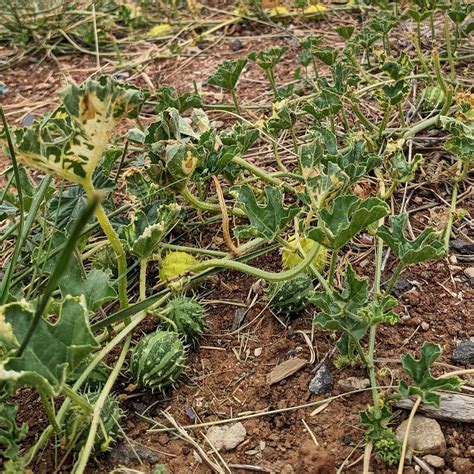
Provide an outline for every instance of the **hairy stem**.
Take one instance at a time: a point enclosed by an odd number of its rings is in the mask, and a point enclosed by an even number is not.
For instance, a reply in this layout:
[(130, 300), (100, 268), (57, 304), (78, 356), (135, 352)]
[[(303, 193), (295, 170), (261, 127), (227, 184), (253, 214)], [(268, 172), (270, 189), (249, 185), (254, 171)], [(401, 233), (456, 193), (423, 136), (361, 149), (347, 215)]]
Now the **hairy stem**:
[(98, 426), (100, 421), (100, 415), (106, 400), (120, 372), (130, 345), (132, 334), (129, 334), (125, 341), (119, 356), (110, 375), (99, 396), (95, 404), (88, 437), (84, 446), (81, 451), (77, 462), (73, 470), (74, 474), (82, 474), (86, 467), (94, 444)]
[(240, 262), (233, 261), (228, 259), (212, 259), (194, 266), (189, 270), (195, 273), (211, 268), (223, 268), (235, 270), (269, 281), (277, 282), (290, 279), (302, 272), (309, 266), (319, 250), (320, 243), (315, 243), (302, 261), (292, 269), (278, 273), (265, 271)]
[[(95, 212), (95, 215), (102, 229), (109, 240), (117, 258), (118, 274), (118, 291), (120, 307), (124, 308), (128, 306), (127, 286), (127, 264), (125, 252), (122, 244), (117, 234), (105, 212), (102, 203), (98, 202)], [(91, 181), (83, 187), (87, 195), (91, 200), (96, 192)]]

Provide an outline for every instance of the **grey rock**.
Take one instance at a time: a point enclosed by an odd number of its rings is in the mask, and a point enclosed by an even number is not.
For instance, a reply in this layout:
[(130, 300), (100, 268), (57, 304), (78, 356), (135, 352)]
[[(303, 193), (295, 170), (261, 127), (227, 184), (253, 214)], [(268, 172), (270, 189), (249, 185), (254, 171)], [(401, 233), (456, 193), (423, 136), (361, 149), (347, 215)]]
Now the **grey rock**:
[(333, 377), (328, 365), (324, 363), (317, 371), (315, 375), (312, 379), (309, 384), (309, 388), (310, 392), (316, 395), (323, 394), (329, 392), (331, 388)]
[(431, 466), (439, 469), (445, 466), (445, 462), (443, 458), (438, 456), (429, 454), (430, 455), (424, 455), (423, 460)]
[(452, 357), (455, 362), (465, 365), (469, 365), (474, 364), (474, 341), (470, 340), (459, 341), (454, 351)]
[(351, 391), (364, 389), (370, 387), (370, 380), (367, 378), (349, 377), (346, 379), (338, 382), (338, 386), (340, 386), (342, 390), (347, 391)]
[(238, 39), (234, 39), (230, 44), (230, 49), (233, 51), (238, 51), (242, 49), (243, 47), (242, 42)]
[[(408, 438), (407, 456), (410, 460), (414, 451), (421, 454), (427, 454), (444, 455), (446, 448), (446, 443), (444, 435), (439, 424), (436, 420), (424, 417), (425, 416), (416, 415), (413, 420)], [(402, 443), (408, 420), (404, 420), (399, 426), (396, 431), (396, 438)]]
[(213, 446), (219, 451), (224, 449), (227, 451), (234, 449), (246, 439), (246, 430), (242, 423), (238, 422), (230, 426), (214, 426), (208, 429), (206, 436)]
[(128, 443), (124, 441), (118, 443), (111, 453), (109, 458), (114, 465), (121, 465), (119, 464), (128, 465), (139, 464), (141, 459), (142, 462), (155, 465), (160, 460), (160, 456), (156, 452), (145, 446), (134, 442), (133, 447)]
[(450, 247), (456, 251), (458, 253), (464, 255), (474, 254), (474, 245), (473, 243), (461, 238), (457, 238), (450, 241)]
[(400, 275), (397, 279), (393, 287), (392, 292), (396, 297), (400, 297), (399, 296), (413, 288), (414, 285), (403, 275)]
[(468, 280), (468, 282), (472, 289), (474, 286), (474, 267), (470, 267), (465, 269), (464, 268), (464, 273)]

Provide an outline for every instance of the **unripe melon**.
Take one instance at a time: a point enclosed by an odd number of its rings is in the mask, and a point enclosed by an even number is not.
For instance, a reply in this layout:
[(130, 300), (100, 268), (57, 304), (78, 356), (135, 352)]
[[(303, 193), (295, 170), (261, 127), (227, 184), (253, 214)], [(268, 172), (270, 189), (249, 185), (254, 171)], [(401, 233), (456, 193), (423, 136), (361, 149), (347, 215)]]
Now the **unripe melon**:
[[(282, 256), (282, 264), (284, 269), (290, 269), (298, 265), (303, 260), (297, 249), (297, 243), (295, 235), (293, 235), (287, 240), (292, 249), (284, 248)], [(316, 269), (320, 272), (324, 271), (327, 261), (327, 248), (321, 245), (320, 245), (317, 253), (312, 262)], [(300, 240), (301, 247), (306, 254), (308, 253), (316, 242), (308, 237), (301, 237)]]

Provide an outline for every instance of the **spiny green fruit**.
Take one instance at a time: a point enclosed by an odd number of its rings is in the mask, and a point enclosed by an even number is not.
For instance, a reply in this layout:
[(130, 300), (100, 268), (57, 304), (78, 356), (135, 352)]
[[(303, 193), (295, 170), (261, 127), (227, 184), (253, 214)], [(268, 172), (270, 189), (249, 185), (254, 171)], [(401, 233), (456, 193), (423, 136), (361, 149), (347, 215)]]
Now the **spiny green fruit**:
[(206, 312), (203, 306), (194, 299), (186, 296), (177, 296), (169, 301), (164, 311), (164, 317), (161, 324), (169, 330), (174, 330), (173, 323), (176, 327), (178, 334), (182, 335), (186, 341), (191, 341), (196, 339), (204, 331), (206, 320)]
[[(291, 246), (291, 249), (287, 248), (284, 249), (282, 255), (282, 264), (284, 269), (290, 269), (299, 264), (302, 260), (302, 258), (297, 250), (297, 246), (296, 235), (291, 235), (288, 240), (288, 244)], [(320, 272), (324, 271), (327, 261), (327, 248), (321, 245), (320, 245), (317, 253), (312, 262), (316, 269)], [(305, 253), (308, 253), (316, 242), (308, 237), (301, 237), (299, 240), (302, 248)]]
[(200, 262), (193, 256), (185, 252), (178, 251), (174, 252), (169, 252), (162, 260), (160, 268), (160, 279), (164, 281), (171, 278), (181, 274), (185, 272), (192, 267), (198, 264)]
[(130, 362), (130, 370), (133, 377), (137, 384), (143, 388), (163, 390), (166, 387), (173, 384), (185, 367), (184, 363), (186, 359), (185, 349), (177, 333), (169, 331), (159, 330), (142, 338), (133, 349)]
[[(109, 395), (105, 400), (100, 416), (101, 421), (97, 429), (93, 449), (95, 455), (108, 451), (116, 440), (119, 433), (119, 423), (123, 413), (115, 396)], [(66, 446), (75, 451), (79, 451), (83, 446), (87, 439), (92, 418), (92, 413), (85, 413), (83, 408), (73, 404), (67, 414), (64, 422)], [(93, 392), (83, 395), (92, 406), (97, 402), (100, 392)]]
[(308, 275), (303, 273), (297, 276), (292, 279), (281, 282), (270, 283), (267, 289), (267, 294), (270, 309), (279, 315), (286, 317), (290, 316), (301, 311), (307, 307), (309, 302), (309, 297), (313, 291), (313, 285), (311, 279)]
[(443, 104), (445, 99), (445, 95), (443, 90), (438, 86), (429, 86), (424, 89), (422, 96), (422, 109), (425, 111), (429, 111), (441, 108)]
[[(81, 391), (84, 391), (83, 388), (87, 391), (96, 391), (103, 387), (107, 381), (110, 375), (112, 369), (102, 361), (100, 361), (89, 374), (86, 380), (82, 386)], [(77, 381), (82, 374), (88, 367), (93, 357), (88, 357), (83, 360), (70, 376), (68, 378), (68, 382), (71, 386)]]

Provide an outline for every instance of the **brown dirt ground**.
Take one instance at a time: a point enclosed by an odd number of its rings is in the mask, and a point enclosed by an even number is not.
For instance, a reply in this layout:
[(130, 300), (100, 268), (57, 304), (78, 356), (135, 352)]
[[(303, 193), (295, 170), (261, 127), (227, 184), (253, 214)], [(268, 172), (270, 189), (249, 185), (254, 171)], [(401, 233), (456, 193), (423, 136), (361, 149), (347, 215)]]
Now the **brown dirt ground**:
[[(171, 473), (210, 472), (206, 466), (198, 462), (190, 445), (168, 433), (155, 433), (148, 431), (153, 426), (137, 415), (142, 413), (158, 423), (163, 422), (162, 410), (166, 410), (182, 425), (203, 422), (227, 419), (249, 411), (282, 409), (312, 402), (341, 393), (337, 382), (351, 376), (365, 377), (365, 369), (356, 367), (339, 371), (332, 367), (334, 379), (331, 393), (317, 397), (308, 392), (308, 384), (312, 377), (312, 366), (307, 366), (280, 383), (268, 387), (265, 376), (279, 363), (293, 356), (309, 358), (308, 347), (298, 330), (309, 331), (313, 314), (309, 311), (287, 326), (283, 325), (265, 309), (263, 298), (259, 297), (247, 314), (240, 333), (231, 332), (237, 306), (231, 303), (248, 303), (253, 279), (234, 272), (223, 272), (205, 283), (198, 291), (209, 303), (209, 327), (199, 346), (189, 350), (189, 366), (176, 389), (168, 391), (166, 395), (130, 392), (128, 379), (124, 375), (115, 387), (116, 394), (122, 394), (122, 406), (126, 414), (122, 427), (144, 463), (131, 454), (126, 442), (122, 441), (113, 451), (92, 462), (88, 472), (110, 472), (120, 466), (150, 472), (155, 463), (165, 463)], [(457, 339), (465, 339), (474, 334), (472, 317), (474, 291), (464, 279), (462, 270), (470, 264), (460, 261), (454, 264), (446, 260), (417, 266), (404, 274), (416, 286), (401, 297), (399, 311), (404, 317), (396, 327), (381, 327), (378, 334), (377, 357), (395, 360), (403, 353), (417, 354), (424, 340), (441, 344), (444, 350), (441, 362), (452, 364), (451, 355)], [(257, 465), (273, 472), (281, 472), (288, 463), (301, 472), (316, 472), (314, 466), (303, 471), (297, 453), (304, 442), (311, 439), (303, 423), (305, 421), (321, 446), (334, 454), (338, 465), (349, 455), (352, 462), (363, 453), (363, 434), (358, 423), (358, 412), (371, 402), (368, 392), (336, 399), (324, 410), (312, 418), (312, 407), (244, 420), (247, 438), (236, 450), (222, 454), (227, 463)], [(64, 83), (64, 76), (80, 82), (93, 71), (94, 58), (75, 55), (60, 58), (60, 64), (50, 61), (25, 63), (4, 74), (2, 80), (11, 88), (3, 102), (11, 122), (20, 123), (27, 113), (37, 114), (51, 109), (55, 101), (54, 94)], [(151, 63), (143, 69), (155, 84), (168, 83), (182, 90), (192, 87), (193, 78), (199, 83), (209, 75), (220, 60), (244, 55), (253, 49), (278, 44), (293, 46), (290, 39), (250, 37), (270, 32), (263, 28), (258, 32), (249, 27), (240, 27), (230, 31), (216, 46), (202, 52), (193, 59), (181, 58)], [(465, 424), (441, 422), (448, 444), (447, 466), (452, 468), (453, 457), (473, 457), (474, 435), (471, 428)], [(19, 397), (21, 404), (19, 419), (31, 425), (26, 444), (33, 444), (45, 426), (46, 419), (38, 399), (30, 390), (22, 390)], [(239, 88), (239, 95), (249, 102), (260, 99), (266, 90), (262, 77), (255, 67), (249, 67)], [(350, 250), (351, 258), (359, 260), (356, 267), (360, 273), (371, 276), (373, 245), (361, 243)], [(55, 459), (60, 460), (64, 454), (51, 444), (30, 467), (36, 473), (53, 472)], [(335, 340), (327, 334), (315, 330), (313, 342), (318, 361), (333, 348)], [(400, 374), (398, 362), (382, 362), (377, 366), (390, 368), (390, 374), (380, 380), (387, 385)], [(287, 79), (295, 64), (294, 51), (279, 67), (278, 75)], [(260, 258), (257, 263), (267, 270), (279, 270), (279, 256), (275, 254), (271, 257)], [(415, 228), (425, 226), (431, 215), (425, 211), (413, 213)], [(373, 458), (371, 468), (376, 473), (395, 472)], [(203, 437), (204, 428), (188, 431), (209, 452)], [(434, 198), (428, 192), (419, 194), (420, 201), (408, 207), (412, 209)], [(229, 45), (238, 36), (242, 36), (242, 49), (234, 53)], [(209, 101), (220, 101), (220, 92), (206, 88)], [(72, 465), (68, 458), (58, 472), (69, 472)], [(151, 320), (139, 330), (148, 333), (155, 324)], [(361, 462), (344, 472), (361, 472)], [(462, 203), (473, 215), (473, 201)], [(219, 234), (219, 229), (208, 228), (205, 235)], [(136, 75), (132, 79), (144, 86), (143, 77)], [(389, 276), (391, 266), (389, 260), (384, 276)], [(232, 472), (249, 472), (233, 467)], [(215, 120), (223, 120), (222, 116), (215, 114)], [(400, 413), (397, 422), (407, 416)], [(324, 26), (315, 28), (323, 33)]]

